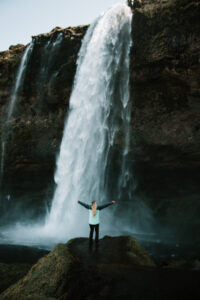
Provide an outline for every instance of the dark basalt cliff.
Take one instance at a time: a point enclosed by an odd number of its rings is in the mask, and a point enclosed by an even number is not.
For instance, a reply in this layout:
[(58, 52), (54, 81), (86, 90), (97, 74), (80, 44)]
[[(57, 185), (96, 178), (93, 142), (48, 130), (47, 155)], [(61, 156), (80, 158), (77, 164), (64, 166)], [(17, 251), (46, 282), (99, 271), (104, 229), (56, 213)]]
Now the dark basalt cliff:
[(200, 70), (199, 64), (200, 42), (200, 32), (199, 19), (200, 5), (199, 1), (173, 1), (135, 1), (134, 8), (133, 29), (132, 33), (134, 44), (131, 55), (131, 98), (133, 107), (132, 114), (132, 148), (134, 159), (134, 172), (138, 183), (136, 193), (145, 198), (149, 198), (155, 214), (165, 216), (168, 221), (177, 222), (177, 226), (190, 226), (192, 222), (198, 220), (200, 213), (199, 189), (200, 175)]
[[(199, 9), (199, 1), (182, 0), (136, 0), (132, 8), (134, 14), (132, 27), (133, 41), (133, 46), (131, 50), (131, 69), (130, 80), (132, 111), (131, 138), (131, 161), (134, 175), (135, 197), (144, 200), (152, 208), (155, 215), (165, 224), (171, 224), (181, 228), (183, 226), (193, 228), (195, 232), (200, 226), (199, 222), (200, 206), (199, 196), (200, 192), (199, 184), (200, 180), (200, 123), (199, 80), (200, 76), (199, 59), (200, 46)], [(77, 55), (81, 45), (81, 40), (88, 26), (63, 29), (55, 28), (52, 32), (34, 37), (35, 43), (29, 62), (23, 87), (19, 94), (17, 105), (9, 125), (5, 166), (4, 183), (1, 190), (4, 198), (11, 191), (15, 199), (25, 199), (20, 202), (24, 209), (27, 205), (37, 203), (37, 214), (44, 211), (44, 199), (50, 199), (52, 194), (55, 163), (61, 139), (76, 67)], [(4, 123), (17, 68), (25, 49), (23, 45), (12, 46), (8, 51), (0, 53), (0, 115), (2, 122), (2, 132), (4, 128)], [(59, 34), (62, 34), (62, 41), (57, 52), (47, 58), (44, 54), (44, 49), (48, 42), (55, 42)], [(41, 73), (41, 67), (49, 65), (45, 72)]]

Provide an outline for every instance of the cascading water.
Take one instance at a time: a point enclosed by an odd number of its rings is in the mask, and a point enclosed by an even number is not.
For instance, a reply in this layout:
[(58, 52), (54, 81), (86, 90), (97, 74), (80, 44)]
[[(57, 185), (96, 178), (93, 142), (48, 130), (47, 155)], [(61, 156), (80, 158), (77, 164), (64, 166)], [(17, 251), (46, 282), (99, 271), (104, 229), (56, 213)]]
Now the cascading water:
[[(51, 87), (56, 74), (51, 70), (52, 66), (55, 62), (55, 57), (56, 53), (58, 53), (63, 40), (63, 33), (61, 32), (55, 37), (53, 34), (42, 50), (41, 59), (40, 57), (41, 63), (41, 65), (39, 73), (37, 76), (37, 91), (40, 101), (42, 101), (42, 98), (47, 96), (48, 97), (51, 91)], [(43, 87), (48, 87), (48, 89), (47, 89)]]
[[(4, 129), (2, 137), (1, 148), (1, 154), (0, 175), (0, 188), (3, 178), (4, 168), (7, 139), (8, 135), (7, 137), (9, 127), (9, 123), (14, 111), (18, 96), (23, 87), (27, 67), (32, 51), (33, 51), (35, 39), (33, 39), (26, 49), (23, 55), (18, 69), (14, 86), (11, 97), (10, 104), (9, 104), (7, 117), (4, 125)], [(36, 79), (39, 84), (37, 90), (39, 94), (40, 100), (44, 95), (44, 85), (48, 85), (49, 90), (52, 84), (55, 77), (54, 73), (50, 79), (49, 74), (49, 70), (51, 67), (54, 56), (57, 51), (59, 51), (59, 47), (63, 39), (63, 33), (59, 33), (54, 41), (53, 38), (55, 37), (52, 35), (49, 41), (45, 45), (42, 51), (41, 64), (41, 68), (39, 74), (36, 75)]]
[[(130, 8), (125, 4), (117, 4), (105, 13), (90, 26), (84, 38), (79, 55), (77, 70), (73, 89), (70, 100), (69, 113), (66, 122), (63, 137), (61, 144), (59, 156), (57, 160), (57, 169), (55, 175), (56, 188), (50, 212), (47, 217), (45, 227), (48, 232), (54, 236), (61, 235), (65, 236), (68, 235), (86, 233), (83, 223), (79, 221), (83, 212), (78, 208), (77, 200), (89, 203), (94, 199), (100, 202), (113, 200), (108, 198), (107, 183), (108, 160), (110, 156), (110, 152), (116, 142), (117, 136), (123, 135), (123, 142), (121, 158), (121, 172), (118, 184), (124, 186), (127, 177), (125, 165), (125, 157), (128, 153), (129, 141), (130, 108), (129, 101), (129, 55), (131, 43), (131, 27), (132, 13)], [(120, 189), (116, 187), (116, 194)]]
[(20, 88), (23, 84), (23, 82), (27, 65), (32, 51), (34, 46), (34, 41), (33, 39), (26, 49), (22, 57), (17, 74), (15, 83), (13, 91), (11, 98), (10, 104), (8, 109), (7, 122), (8, 122), (10, 118), (13, 113), (14, 108), (18, 94)]
[(10, 119), (13, 113), (16, 102), (19, 92), (20, 89), (23, 85), (26, 69), (28, 62), (34, 46), (34, 40), (32, 40), (32, 41), (27, 47), (23, 55), (18, 69), (14, 86), (11, 97), (10, 103), (8, 108), (8, 112), (4, 127), (5, 128), (4, 132), (2, 136), (1, 149), (1, 157), (0, 176), (0, 187), (2, 182), (4, 169), (5, 155), (6, 150), (7, 134)]

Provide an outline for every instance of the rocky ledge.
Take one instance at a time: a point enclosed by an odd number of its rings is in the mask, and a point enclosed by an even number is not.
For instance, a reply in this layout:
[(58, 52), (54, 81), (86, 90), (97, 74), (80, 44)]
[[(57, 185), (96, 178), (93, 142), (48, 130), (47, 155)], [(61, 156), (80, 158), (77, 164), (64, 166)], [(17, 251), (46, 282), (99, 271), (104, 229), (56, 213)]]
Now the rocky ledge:
[(156, 267), (154, 263), (144, 248), (138, 243), (136, 239), (130, 236), (126, 236), (112, 237), (106, 236), (99, 241), (98, 248), (94, 245), (89, 248), (88, 238), (76, 238), (69, 241), (65, 244), (58, 244), (53, 251), (40, 259), (30, 270), (26, 276), (3, 292), (0, 296), (0, 300), (33, 300), (38, 299), (42, 300), (65, 299), (88, 300), (113, 299), (184, 299), (185, 296), (192, 298), (196, 291), (199, 293), (198, 286), (200, 276), (200, 272), (185, 272), (177, 270), (162, 270)]

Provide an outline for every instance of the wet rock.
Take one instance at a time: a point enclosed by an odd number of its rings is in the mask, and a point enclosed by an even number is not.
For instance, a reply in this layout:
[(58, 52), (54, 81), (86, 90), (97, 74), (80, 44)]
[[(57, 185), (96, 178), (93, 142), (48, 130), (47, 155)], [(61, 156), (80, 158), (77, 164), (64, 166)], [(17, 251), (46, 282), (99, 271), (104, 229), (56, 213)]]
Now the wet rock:
[(31, 267), (33, 265), (29, 264), (18, 263), (12, 264), (0, 263), (0, 294), (10, 286), (15, 283), (20, 279), (25, 276)]
[(187, 270), (200, 271), (200, 258), (190, 259), (191, 260), (181, 259), (172, 259), (172, 258), (168, 260), (164, 262), (163, 261), (162, 267), (165, 268), (169, 268), (183, 270)]
[(136, 239), (129, 236), (113, 237), (107, 236), (100, 240), (98, 248), (89, 248), (88, 238), (76, 238), (71, 240), (66, 244), (58, 244), (53, 251), (38, 261), (30, 270), (26, 276), (17, 283), (0, 295), (0, 299), (18, 300), (29, 299), (94, 299), (98, 299), (107, 297), (113, 294), (115, 295), (114, 288), (116, 284), (123, 288), (123, 293), (127, 294), (124, 289), (126, 285), (126, 279), (130, 280), (131, 272), (145, 267), (154, 268), (155, 264), (142, 246), (138, 243)]
[(110, 299), (114, 300), (135, 299), (169, 299), (185, 299), (199, 297), (199, 286), (200, 272), (184, 270), (178, 270), (171, 268), (157, 268), (145, 249), (139, 244), (135, 238), (128, 236), (111, 237), (107, 236), (100, 240), (98, 246), (89, 246), (89, 242), (87, 238), (76, 238), (69, 241), (65, 244), (58, 244), (53, 251), (39, 260), (30, 270), (26, 276), (3, 292), (0, 296), (0, 300), (23, 300), (28, 299), (32, 300), (39, 299), (51, 300), (56, 299), (64, 300), (71, 299), (81, 300), (86, 299), (91, 300)]

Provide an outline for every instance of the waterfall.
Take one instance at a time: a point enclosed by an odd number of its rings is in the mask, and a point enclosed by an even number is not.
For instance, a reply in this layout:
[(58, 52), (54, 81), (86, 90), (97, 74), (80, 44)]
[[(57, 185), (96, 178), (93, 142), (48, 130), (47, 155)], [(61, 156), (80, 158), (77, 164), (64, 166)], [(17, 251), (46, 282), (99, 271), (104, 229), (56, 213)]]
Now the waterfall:
[(27, 46), (25, 51), (23, 55), (18, 69), (14, 86), (11, 96), (10, 103), (8, 107), (8, 111), (7, 116), (4, 127), (5, 129), (3, 135), (2, 133), (1, 150), (1, 156), (0, 175), (0, 187), (3, 179), (4, 166), (6, 149), (7, 137), (10, 119), (13, 113), (16, 102), (19, 92), (19, 91), (23, 85), (27, 65), (34, 46), (34, 41), (32, 40), (30, 44)]
[(11, 116), (12, 116), (14, 108), (19, 91), (20, 88), (22, 87), (24, 79), (26, 69), (29, 59), (30, 56), (33, 49), (34, 43), (33, 39), (26, 49), (22, 57), (17, 74), (15, 83), (14, 88), (12, 93), (10, 102), (8, 110), (7, 118), (7, 122), (9, 122)]
[(55, 62), (55, 54), (59, 52), (63, 39), (64, 35), (61, 31), (60, 34), (59, 32), (55, 38), (55, 35), (51, 35), (50, 39), (48, 41), (45, 45), (42, 50), (40, 61), (41, 61), (41, 66), (39, 72), (37, 76), (37, 91), (38, 97), (42, 102), (42, 98), (50, 96), (50, 91), (52, 86), (54, 82), (53, 82), (57, 73), (53, 72), (52, 67)]
[(59, 155), (57, 159), (57, 166), (55, 174), (55, 180), (56, 186), (51, 208), (46, 220), (46, 229), (54, 235), (58, 234), (62, 231), (71, 233), (73, 229), (75, 234), (84, 232), (83, 224), (81, 220), (82, 216), (82, 210), (77, 204), (77, 200), (89, 203), (95, 199), (98, 203), (113, 200), (108, 198), (108, 192), (107, 181), (109, 176), (108, 167), (111, 152), (118, 140), (120, 140), (121, 154), (121, 170), (119, 173), (118, 183), (116, 187), (116, 195), (119, 191), (121, 186), (125, 186), (128, 174), (126, 167), (126, 159), (129, 149), (130, 105), (129, 100), (129, 55), (131, 43), (131, 27), (132, 13), (130, 8), (125, 4), (117, 4), (99, 17), (89, 28), (82, 42), (82, 46), (79, 53), (79, 58), (77, 64), (77, 69), (70, 101), (69, 111), (67, 116)]
[[(34, 38), (26, 49), (23, 55), (18, 69), (14, 86), (11, 96), (10, 105), (9, 103), (7, 118), (4, 127), (4, 131), (2, 136), (1, 149), (1, 153), (0, 176), (0, 187), (3, 179), (5, 160), (6, 147), (8, 135), (9, 123), (14, 111), (14, 110), (20, 91), (23, 87), (27, 66), (32, 52), (34, 47)], [(36, 75), (36, 79), (38, 83), (37, 92), (40, 100), (44, 96), (45, 92), (44, 85), (48, 86), (48, 91), (50, 91), (54, 79), (56, 74), (53, 74), (50, 78), (49, 71), (51, 67), (54, 60), (55, 52), (59, 51), (59, 47), (63, 39), (63, 33), (61, 32), (55, 37), (53, 34), (48, 41), (44, 46), (42, 50), (42, 55), (40, 59), (41, 61), (41, 67), (39, 72), (40, 73)]]

